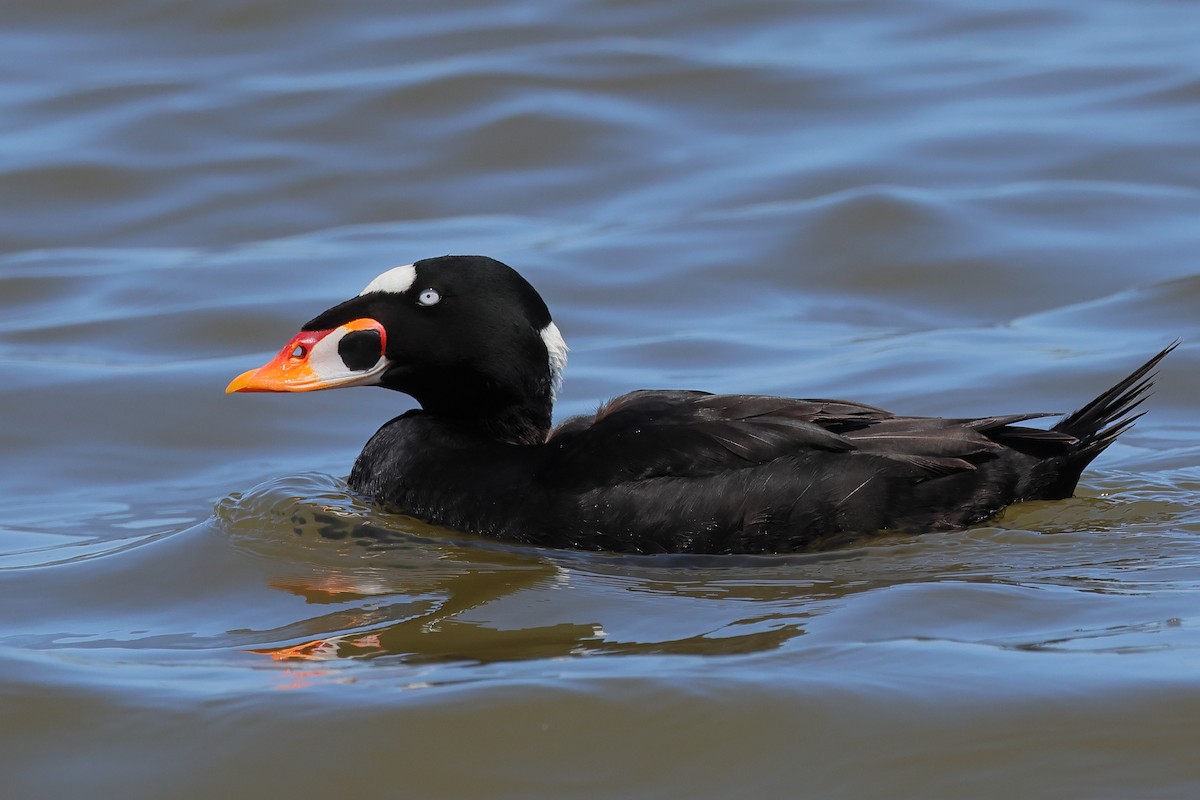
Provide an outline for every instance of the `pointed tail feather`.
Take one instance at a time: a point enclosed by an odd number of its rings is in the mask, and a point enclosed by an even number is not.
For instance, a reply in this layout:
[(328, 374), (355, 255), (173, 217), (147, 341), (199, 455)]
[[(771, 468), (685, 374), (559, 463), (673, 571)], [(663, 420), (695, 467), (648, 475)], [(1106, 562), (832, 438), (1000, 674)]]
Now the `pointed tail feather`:
[(1078, 410), (1065, 417), (1051, 429), (1075, 437), (1078, 441), (1070, 458), (1081, 470), (1105, 449), (1122, 433), (1131, 427), (1144, 412), (1133, 413), (1146, 399), (1157, 375), (1153, 371), (1164, 357), (1179, 346), (1182, 341), (1177, 339), (1117, 384)]

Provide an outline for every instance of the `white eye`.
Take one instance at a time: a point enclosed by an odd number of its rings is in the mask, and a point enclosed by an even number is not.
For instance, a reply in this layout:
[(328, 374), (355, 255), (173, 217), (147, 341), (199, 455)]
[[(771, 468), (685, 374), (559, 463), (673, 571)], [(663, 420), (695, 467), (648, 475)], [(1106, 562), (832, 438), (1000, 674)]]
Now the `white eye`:
[(426, 288), (418, 295), (418, 303), (423, 306), (432, 306), (436, 304), (441, 300), (441, 296), (439, 292), (432, 288)]

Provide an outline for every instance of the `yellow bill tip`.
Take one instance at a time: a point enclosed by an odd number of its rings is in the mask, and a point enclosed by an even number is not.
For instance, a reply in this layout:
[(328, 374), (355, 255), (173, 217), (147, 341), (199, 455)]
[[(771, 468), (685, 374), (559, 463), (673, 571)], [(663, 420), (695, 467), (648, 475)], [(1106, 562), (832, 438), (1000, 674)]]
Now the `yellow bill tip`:
[(235, 377), (228, 385), (225, 390), (226, 394), (241, 392), (255, 391), (256, 390), (253, 384), (253, 378), (259, 369), (251, 369)]

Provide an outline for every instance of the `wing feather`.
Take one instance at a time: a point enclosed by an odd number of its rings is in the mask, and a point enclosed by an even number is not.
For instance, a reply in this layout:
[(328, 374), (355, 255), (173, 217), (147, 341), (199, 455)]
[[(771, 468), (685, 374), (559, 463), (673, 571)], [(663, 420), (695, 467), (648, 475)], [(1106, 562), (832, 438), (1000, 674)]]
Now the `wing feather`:
[[(1015, 425), (1048, 414), (1019, 414), (972, 419), (901, 417), (874, 406), (828, 399), (797, 399), (751, 395), (716, 395), (698, 391), (642, 390), (618, 397), (604, 404), (594, 416), (569, 419), (552, 432), (538, 479), (555, 486), (604, 486), (656, 477), (699, 477), (764, 464), (781, 458), (822, 451), (832, 456), (861, 454), (882, 458), (881, 469), (890, 461), (898, 472), (926, 479), (973, 470), (1009, 446), (1061, 447), (1076, 441), (1070, 434)], [(836, 459), (828, 461), (830, 470), (839, 469)]]

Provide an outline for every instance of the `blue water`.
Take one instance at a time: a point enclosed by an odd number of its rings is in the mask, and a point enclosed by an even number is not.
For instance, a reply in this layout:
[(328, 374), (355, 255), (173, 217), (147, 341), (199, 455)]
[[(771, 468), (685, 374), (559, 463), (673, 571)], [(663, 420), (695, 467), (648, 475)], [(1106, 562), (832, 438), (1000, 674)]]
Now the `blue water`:
[[(0, 764), (5, 798), (282, 796), (529, 797), (1195, 797), (1200, 785), (1193, 738), (1200, 707), (1200, 434), (1195, 411), (1200, 313), (1200, 59), (1195, 11), (1186, 3), (1105, 1), (1089, 4), (548, 2), (323, 6), (262, 2), (88, 4), (63, 0), (0, 10), (0, 456)], [(603, 399), (643, 386), (844, 397), (906, 413), (960, 415), (1072, 410), (1179, 336), (1141, 421), (1086, 472), (1076, 499), (1020, 506), (972, 531), (881, 539), (868, 547), (820, 556), (686, 560), (555, 552), (485, 542), (385, 514), (345, 491), (344, 478), (363, 441), (411, 401), (371, 388), (296, 396), (224, 396), (227, 380), (271, 355), (306, 321), (393, 265), (447, 252), (484, 253), (513, 264), (542, 292), (573, 350), (556, 417), (590, 411)]]

